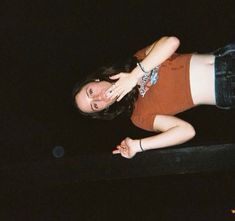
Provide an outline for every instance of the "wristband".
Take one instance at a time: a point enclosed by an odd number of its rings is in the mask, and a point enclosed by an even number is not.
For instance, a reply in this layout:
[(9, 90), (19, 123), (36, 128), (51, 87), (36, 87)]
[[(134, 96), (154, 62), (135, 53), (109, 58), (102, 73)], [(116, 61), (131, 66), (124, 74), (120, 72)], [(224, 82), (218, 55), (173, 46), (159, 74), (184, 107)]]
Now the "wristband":
[(143, 72), (146, 74), (150, 74), (151, 71), (147, 72), (149, 71), (146, 71), (140, 62), (137, 62), (137, 65), (141, 70)]
[(141, 139), (139, 141), (140, 149), (143, 151), (145, 151), (142, 146)]

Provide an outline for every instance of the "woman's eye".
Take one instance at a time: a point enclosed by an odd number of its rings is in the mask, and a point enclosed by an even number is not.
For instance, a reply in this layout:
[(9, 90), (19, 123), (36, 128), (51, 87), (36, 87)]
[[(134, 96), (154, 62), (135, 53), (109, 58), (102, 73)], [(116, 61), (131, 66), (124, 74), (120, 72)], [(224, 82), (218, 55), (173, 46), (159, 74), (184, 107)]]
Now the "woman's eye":
[(93, 105), (95, 109), (98, 109), (99, 108), (97, 104), (95, 102), (94, 105)]
[(92, 95), (93, 93), (93, 91), (90, 87), (89, 91), (89, 95)]

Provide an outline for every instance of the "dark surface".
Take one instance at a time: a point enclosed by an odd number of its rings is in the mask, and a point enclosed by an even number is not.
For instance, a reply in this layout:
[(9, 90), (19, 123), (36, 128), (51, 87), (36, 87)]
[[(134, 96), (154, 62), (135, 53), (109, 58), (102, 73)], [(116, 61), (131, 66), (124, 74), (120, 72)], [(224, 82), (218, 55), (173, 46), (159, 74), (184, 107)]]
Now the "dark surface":
[(47, 188), (42, 191), (42, 188), (36, 188), (25, 191), (14, 189), (11, 194), (2, 194), (1, 199), (5, 203), (1, 205), (1, 220), (121, 220), (213, 220), (234, 220), (234, 215), (230, 212), (234, 207), (234, 185), (235, 179), (228, 172), (224, 171), (222, 173), (204, 174), (191, 176), (187, 175), (179, 175), (150, 177), (142, 179), (126, 179), (114, 181), (100, 181), (79, 184), (75, 182), (68, 185), (56, 185)]
[(7, 189), (14, 189), (21, 185), (21, 190), (31, 190), (39, 184), (41, 188), (51, 187), (58, 184), (61, 185), (67, 185), (75, 182), (79, 184), (83, 182), (93, 182), (109, 180), (113, 180), (113, 182), (123, 179), (145, 178), (157, 176), (181, 174), (188, 174), (220, 172), (222, 171), (231, 172), (235, 170), (235, 144), (225, 144), (221, 145), (198, 146), (179, 148), (166, 148), (156, 151), (149, 151), (141, 155), (137, 155), (134, 159), (129, 160), (110, 154), (81, 154), (69, 158), (29, 162), (22, 163), (18, 163), (17, 166), (8, 164), (7, 166), (1, 168), (1, 173), (4, 178), (1, 183), (7, 193)]
[[(74, 170), (67, 169), (67, 175), (60, 179), (69, 179), (68, 183), (57, 180), (50, 183), (52, 174), (59, 174), (57, 165), (64, 161), (66, 166), (74, 159), (84, 156), (87, 161), (85, 170), (89, 170), (89, 155), (100, 160), (99, 156), (109, 154), (115, 145), (125, 136), (138, 137), (150, 135), (150, 133), (139, 130), (123, 117), (111, 122), (93, 121), (85, 119), (78, 114), (72, 106), (71, 95), (72, 88), (77, 80), (101, 65), (124, 56), (130, 55), (164, 35), (177, 35), (182, 42), (178, 52), (208, 52), (235, 40), (235, 24), (234, 1), (145, 1), (79, 1), (9, 1), (3, 0), (1, 4), (0, 36), (1, 44), (0, 64), (1, 68), (0, 95), (0, 111), (1, 145), (0, 164), (4, 182), (1, 196), (2, 220), (62, 220), (69, 220), (80, 216), (85, 220), (101, 220), (105, 216), (138, 219), (167, 220), (171, 218), (182, 220), (222, 220), (233, 217), (228, 210), (235, 207), (234, 201), (235, 197), (233, 188), (235, 184), (233, 171), (228, 170), (206, 173), (202, 171), (196, 174), (172, 175), (165, 176), (157, 174), (152, 177), (110, 180), (78, 183), (79, 178), (73, 174), (79, 166), (73, 163)], [(198, 107), (178, 116), (193, 124), (198, 135), (186, 145), (190, 146), (234, 143), (234, 111), (224, 111), (211, 107)], [(42, 181), (32, 182), (29, 168), (38, 164), (36, 173), (44, 175)], [(29, 178), (17, 185), (6, 181), (13, 175), (5, 173), (12, 168), (15, 172), (13, 181), (22, 179), (21, 174)], [(61, 146), (65, 149), (63, 157), (56, 159), (53, 155), (54, 146)], [(21, 165), (25, 165), (26, 169), (21, 172)], [(47, 161), (49, 166), (47, 174)], [(30, 189), (24, 188), (31, 185)]]

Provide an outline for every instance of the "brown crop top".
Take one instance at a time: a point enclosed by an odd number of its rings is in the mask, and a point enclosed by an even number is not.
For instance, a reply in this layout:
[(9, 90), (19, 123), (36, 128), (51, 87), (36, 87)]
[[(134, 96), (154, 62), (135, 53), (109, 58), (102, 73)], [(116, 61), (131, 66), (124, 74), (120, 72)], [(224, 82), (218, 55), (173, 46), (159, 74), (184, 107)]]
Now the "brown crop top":
[[(131, 117), (132, 122), (138, 127), (150, 131), (154, 131), (153, 127), (153, 123), (156, 115), (174, 115), (181, 112), (191, 108), (194, 106), (192, 98), (190, 89), (189, 70), (190, 61), (192, 54), (178, 54), (174, 53), (171, 57), (161, 64), (159, 71), (159, 76), (158, 80), (156, 84), (151, 86), (149, 90), (146, 93), (144, 97), (139, 96), (135, 104), (135, 107)], [(134, 56), (139, 60), (144, 60), (145, 56), (146, 47), (136, 53)]]

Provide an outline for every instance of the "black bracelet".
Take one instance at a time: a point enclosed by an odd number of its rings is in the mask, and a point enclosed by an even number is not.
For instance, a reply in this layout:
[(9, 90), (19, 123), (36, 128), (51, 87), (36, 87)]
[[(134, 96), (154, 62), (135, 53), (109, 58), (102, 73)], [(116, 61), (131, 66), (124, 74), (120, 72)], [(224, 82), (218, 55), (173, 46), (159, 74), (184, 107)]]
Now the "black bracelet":
[(139, 62), (137, 62), (137, 65), (142, 71), (143, 72), (146, 74), (150, 74), (151, 71), (147, 72), (146, 69), (145, 71), (141, 63)]
[(139, 143), (140, 147), (142, 151), (145, 151), (142, 146), (141, 140), (140, 138)]

